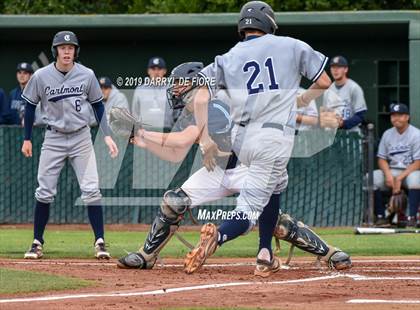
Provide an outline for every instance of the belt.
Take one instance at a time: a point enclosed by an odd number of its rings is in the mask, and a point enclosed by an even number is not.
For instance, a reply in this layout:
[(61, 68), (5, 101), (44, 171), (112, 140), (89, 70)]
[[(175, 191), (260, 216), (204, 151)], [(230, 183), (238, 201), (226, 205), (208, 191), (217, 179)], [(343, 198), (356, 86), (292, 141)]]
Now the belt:
[[(298, 135), (298, 131), (293, 129), (292, 127), (285, 126), (281, 124), (266, 122), (268, 123), (263, 123), (262, 128), (273, 128), (278, 129), (284, 132), (285, 132), (285, 129), (292, 130), (293, 130), (293, 135)], [(237, 124), (242, 127), (246, 127), (249, 123), (249, 121), (243, 121)]]
[(49, 125), (47, 125), (46, 128), (48, 130), (57, 132), (63, 134), (72, 134), (78, 132), (87, 127), (87, 125), (84, 126), (74, 131), (70, 132), (63, 132), (53, 128)]

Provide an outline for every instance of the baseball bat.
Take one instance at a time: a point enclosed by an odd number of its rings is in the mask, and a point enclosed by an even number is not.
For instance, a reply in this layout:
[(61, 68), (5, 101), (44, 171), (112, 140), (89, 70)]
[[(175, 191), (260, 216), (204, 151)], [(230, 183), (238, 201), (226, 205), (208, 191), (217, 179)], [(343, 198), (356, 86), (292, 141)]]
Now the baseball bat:
[(399, 229), (385, 228), (370, 228), (360, 227), (356, 227), (355, 230), (355, 234), (363, 235), (380, 234), (388, 234), (407, 233), (420, 233), (420, 230)]

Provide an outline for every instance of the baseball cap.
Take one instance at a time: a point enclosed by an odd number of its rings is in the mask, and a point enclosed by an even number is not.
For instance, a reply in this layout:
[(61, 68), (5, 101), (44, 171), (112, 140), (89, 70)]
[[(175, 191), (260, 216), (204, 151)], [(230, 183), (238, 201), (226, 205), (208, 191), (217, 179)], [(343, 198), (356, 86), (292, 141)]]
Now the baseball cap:
[(29, 73), (33, 73), (34, 71), (31, 65), (31, 64), (24, 62), (22, 62), (18, 64), (17, 67), (16, 71), (24, 71)]
[(112, 86), (112, 82), (110, 78), (108, 77), (100, 77), (98, 80), (101, 87), (107, 88), (111, 88)]
[(409, 114), (409, 110), (408, 106), (402, 103), (392, 103), (390, 106), (390, 112), (391, 114), (395, 113), (404, 114)]
[(335, 66), (348, 67), (348, 62), (346, 58), (342, 56), (336, 56), (332, 58), (330, 62), (330, 66)]
[(156, 67), (161, 68), (161, 69), (166, 68), (166, 64), (163, 58), (159, 57), (152, 57), (151, 59), (150, 57), (148, 64), (148, 68)]

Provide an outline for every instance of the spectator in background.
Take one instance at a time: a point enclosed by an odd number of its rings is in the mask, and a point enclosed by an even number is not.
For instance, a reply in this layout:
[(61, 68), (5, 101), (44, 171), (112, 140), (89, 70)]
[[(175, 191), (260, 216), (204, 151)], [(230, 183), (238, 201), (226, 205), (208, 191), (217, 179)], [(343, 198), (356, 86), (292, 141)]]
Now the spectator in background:
[(330, 87), (324, 94), (323, 106), (328, 109), (332, 109), (336, 111), (339, 122), (339, 128), (345, 129), (349, 131), (361, 133), (360, 124), (364, 121), (367, 110), (367, 108), (362, 88), (354, 81), (347, 76), (348, 72), (348, 61), (342, 56), (336, 56), (331, 59), (330, 64), (330, 68), (331, 74), (334, 80)]
[(130, 111), (128, 102), (126, 96), (113, 85), (111, 80), (107, 77), (102, 77), (98, 79), (103, 95), (103, 102), (107, 116), (107, 120), (109, 121), (110, 112), (111, 108), (116, 107), (124, 108)]
[(157, 80), (164, 78), (167, 72), (165, 60), (160, 57), (154, 57), (149, 60), (147, 73), (150, 79), (152, 85), (139, 85), (134, 93), (132, 107), (132, 114), (136, 117), (141, 119), (145, 124), (150, 125), (156, 128), (172, 128), (174, 121), (174, 114), (168, 103), (166, 92), (167, 86), (165, 83), (161, 83)]
[(18, 84), (18, 86), (12, 90), (9, 95), (9, 102), (7, 115), (5, 117), (5, 123), (12, 125), (18, 125), (23, 126), (24, 113), (25, 107), (26, 102), (21, 97), (23, 90), (28, 82), (34, 71), (30, 63), (22, 62), (17, 65), (16, 73), (16, 77)]
[(409, 108), (404, 104), (399, 103), (390, 105), (391, 121), (393, 127), (385, 131), (380, 142), (377, 156), (379, 169), (374, 171), (375, 207), (375, 212), (378, 224), (382, 223), (385, 216), (385, 208), (383, 202), (383, 191), (389, 191), (395, 193), (399, 193), (402, 187), (408, 190), (409, 203), (410, 207), (409, 211), (409, 225), (414, 226), (417, 211), (420, 204), (420, 130), (409, 124)]
[(8, 101), (5, 93), (1, 87), (0, 90), (0, 125), (4, 125), (5, 124), (4, 117), (5, 116), (3, 116), (5, 112), (2, 112), (6, 109), (7, 112), (8, 108)]

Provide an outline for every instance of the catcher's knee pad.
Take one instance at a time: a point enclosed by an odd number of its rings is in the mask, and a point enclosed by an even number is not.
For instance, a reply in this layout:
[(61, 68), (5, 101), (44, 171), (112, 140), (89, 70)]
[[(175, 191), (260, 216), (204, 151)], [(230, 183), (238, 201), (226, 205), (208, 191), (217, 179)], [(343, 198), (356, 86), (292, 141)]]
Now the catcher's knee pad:
[(328, 245), (314, 232), (307, 226), (303, 223), (299, 221), (287, 214), (279, 214), (278, 221), (274, 232), (274, 236), (280, 240), (284, 240), (305, 251), (318, 256), (325, 257), (329, 258), (333, 253)]
[(191, 203), (190, 198), (179, 188), (175, 190), (170, 190), (165, 193), (163, 199), (160, 209), (152, 224), (143, 248), (139, 251), (144, 259), (145, 263), (143, 268), (151, 269), (152, 268), (160, 251), (169, 240), (178, 228), (181, 220), (182, 220), (185, 213), (188, 209)]

